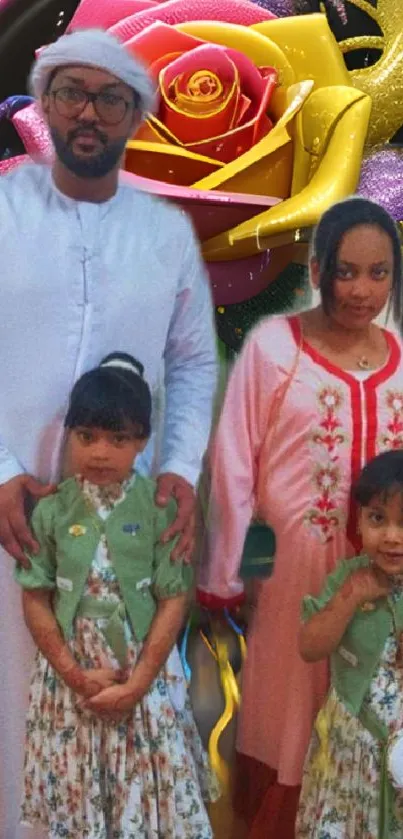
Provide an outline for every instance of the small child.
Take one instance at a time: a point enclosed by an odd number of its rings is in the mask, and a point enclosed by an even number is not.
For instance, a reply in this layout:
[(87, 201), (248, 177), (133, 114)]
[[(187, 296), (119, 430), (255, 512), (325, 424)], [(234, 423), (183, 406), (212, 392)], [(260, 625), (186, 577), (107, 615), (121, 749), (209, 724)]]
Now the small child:
[(403, 468), (403, 451), (390, 451), (378, 456), (365, 467), (354, 491), (355, 499), (359, 506), (359, 523), (364, 555), (340, 563), (329, 577), (321, 596), (304, 598), (304, 624), (301, 630), (300, 651), (306, 661), (315, 661), (331, 656), (331, 689), (324, 706), (318, 716), (305, 768), (296, 833), (297, 839), (400, 839), (403, 835)]
[(133, 472), (134, 459), (143, 449), (150, 433), (151, 395), (140, 364), (127, 354), (114, 353), (78, 380), (73, 389), (66, 419), (69, 471), (74, 476), (61, 483), (56, 493), (40, 501), (33, 513), (32, 526), (40, 547), (38, 554), (30, 556), (31, 569), (18, 568), (16, 576), (23, 589), (23, 605), (26, 623), (38, 648), (27, 721), (22, 824), (44, 826), (52, 839), (211, 839), (212, 833), (203, 800), (213, 800), (217, 792), (190, 708), (175, 641), (184, 619), (192, 576), (190, 567), (170, 560), (173, 544), (161, 544), (160, 536), (176, 516), (175, 501), (160, 509), (154, 503), (155, 483)]

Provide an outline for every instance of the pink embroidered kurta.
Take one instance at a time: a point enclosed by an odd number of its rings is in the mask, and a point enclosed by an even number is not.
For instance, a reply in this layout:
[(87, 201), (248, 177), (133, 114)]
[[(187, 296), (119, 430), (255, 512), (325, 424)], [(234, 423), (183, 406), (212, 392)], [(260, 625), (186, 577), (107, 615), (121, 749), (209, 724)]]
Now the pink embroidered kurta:
[(305, 664), (297, 653), (301, 600), (307, 593), (318, 594), (326, 577), (340, 559), (357, 554), (361, 548), (357, 536), (356, 511), (350, 501), (351, 485), (365, 463), (381, 450), (403, 446), (403, 369), (400, 343), (391, 333), (385, 332), (389, 350), (387, 364), (363, 380), (333, 365), (302, 339), (299, 317), (265, 319), (251, 334), (231, 375), (211, 457), (212, 475), (209, 555), (200, 577), (201, 600), (206, 592), (227, 602), (236, 600), (243, 588), (238, 573), (246, 530), (255, 513), (275, 530), (277, 545), (273, 576), (259, 584), (258, 602), (248, 639), (248, 655), (243, 678), (243, 700), (237, 749), (277, 770), (279, 783), (297, 786), (301, 781), (303, 763), (310, 738), (312, 723), (328, 688), (327, 663)]

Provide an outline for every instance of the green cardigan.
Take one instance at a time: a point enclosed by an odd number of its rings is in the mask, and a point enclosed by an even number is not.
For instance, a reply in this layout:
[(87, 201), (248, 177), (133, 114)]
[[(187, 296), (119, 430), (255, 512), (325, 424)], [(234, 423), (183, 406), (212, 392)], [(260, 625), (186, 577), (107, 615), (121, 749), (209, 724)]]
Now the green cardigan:
[[(331, 656), (331, 676), (332, 684), (341, 700), (354, 716), (359, 716), (364, 699), (379, 662), (384, 647), (389, 634), (395, 628), (398, 633), (403, 631), (403, 597), (394, 604), (386, 597), (375, 601), (369, 609), (358, 608), (348, 626), (338, 647)], [(324, 588), (319, 597), (305, 597), (303, 603), (303, 619), (307, 620), (314, 614), (322, 610), (341, 587), (347, 578), (357, 569), (370, 566), (369, 558), (361, 556), (339, 563), (334, 572), (328, 577)]]
[(104, 522), (86, 501), (76, 480), (71, 478), (62, 483), (55, 494), (41, 500), (35, 508), (32, 519), (32, 527), (40, 546), (38, 555), (29, 555), (31, 569), (17, 568), (15, 574), (17, 582), (26, 589), (44, 589), (55, 590), (54, 608), (56, 617), (65, 638), (71, 637), (75, 618), (101, 535), (105, 534), (127, 613), (136, 639), (142, 641), (147, 634), (156, 611), (157, 601), (184, 593), (191, 587), (193, 574), (190, 567), (180, 562), (172, 562), (170, 557), (175, 542), (163, 545), (159, 541), (160, 535), (176, 516), (176, 503), (172, 500), (166, 508), (159, 508), (154, 504), (155, 482), (136, 474), (136, 478), (125, 499), (111, 511)]
[[(331, 656), (331, 681), (336, 693), (345, 706), (380, 743), (381, 751), (378, 839), (389, 839), (395, 795), (387, 770), (388, 744), (389, 731), (387, 726), (379, 720), (374, 712), (362, 705), (377, 667), (387, 639), (392, 630), (399, 634), (403, 629), (403, 597), (394, 603), (389, 598), (384, 597), (364, 607), (358, 608), (348, 626), (338, 647)], [(305, 598), (303, 604), (303, 619), (306, 620), (322, 610), (341, 587), (347, 578), (356, 570), (370, 565), (369, 559), (363, 555), (340, 563), (328, 578), (320, 596), (316, 598), (310, 596)]]

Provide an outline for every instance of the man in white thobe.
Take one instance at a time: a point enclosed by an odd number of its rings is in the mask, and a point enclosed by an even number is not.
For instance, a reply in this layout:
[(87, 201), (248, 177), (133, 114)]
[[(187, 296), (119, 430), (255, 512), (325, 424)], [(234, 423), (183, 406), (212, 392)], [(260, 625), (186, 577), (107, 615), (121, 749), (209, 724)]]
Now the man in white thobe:
[[(24, 513), (24, 503), (42, 495), (60, 476), (64, 417), (68, 396), (74, 381), (111, 351), (126, 351), (142, 361), (149, 384), (156, 392), (162, 368), (165, 380), (165, 419), (156, 471), (160, 504), (173, 494), (177, 498), (179, 511), (176, 527), (182, 534), (179, 550), (185, 556), (191, 552), (194, 492), (209, 434), (216, 379), (216, 363), (212, 305), (207, 278), (190, 223), (182, 211), (118, 181), (120, 160), (126, 143), (145, 113), (152, 108), (154, 89), (144, 69), (111, 36), (95, 31), (81, 31), (62, 38), (41, 53), (31, 76), (31, 87), (42, 104), (57, 154), (52, 168), (34, 164), (21, 167), (0, 180), (0, 347), (0, 544), (0, 632), (1, 666), (0, 699), (0, 838), (5, 839), (36, 835), (18, 826), (25, 707), (33, 648), (21, 615), (19, 590), (13, 580), (13, 557), (21, 562), (32, 538)], [(154, 454), (148, 450), (148, 465)]]

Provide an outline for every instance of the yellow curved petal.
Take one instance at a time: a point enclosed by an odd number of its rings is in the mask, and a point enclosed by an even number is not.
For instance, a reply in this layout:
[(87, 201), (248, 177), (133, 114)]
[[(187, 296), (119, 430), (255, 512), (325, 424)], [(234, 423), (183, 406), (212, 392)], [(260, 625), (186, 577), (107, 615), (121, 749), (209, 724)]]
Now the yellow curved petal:
[(177, 140), (177, 139), (156, 117), (152, 116), (143, 122), (136, 133), (128, 143), (129, 148), (131, 148), (133, 143), (157, 143), (181, 145)]
[(263, 34), (257, 31), (253, 31), (252, 27), (209, 21), (195, 21), (176, 25), (176, 29), (206, 41), (235, 49), (247, 56), (256, 66), (271, 66), (277, 69), (279, 76), (279, 84), (287, 87), (295, 82), (295, 73), (289, 61), (280, 47)]
[(251, 29), (265, 36), (272, 41), (276, 43), (288, 60), (295, 74), (295, 80), (312, 79), (316, 87), (321, 86), (342, 85), (351, 86), (351, 80), (339, 48), (327, 22), (325, 15), (318, 14), (303, 16), (282, 18), (253, 25)]
[(274, 197), (284, 197), (289, 195), (291, 184), (292, 162), (292, 146), (290, 128), (290, 124), (302, 107), (312, 88), (312, 82), (309, 81), (291, 86), (285, 94), (285, 110), (272, 130), (258, 143), (238, 158), (217, 171), (193, 184), (195, 188), (203, 190), (212, 190), (217, 189), (229, 191), (270, 195)]
[(182, 147), (169, 144), (146, 142), (133, 140), (128, 142), (126, 148), (125, 163), (124, 168), (128, 171), (141, 176), (163, 181), (172, 184), (190, 186), (199, 178), (203, 178), (225, 165), (219, 161), (190, 152)]
[[(310, 180), (302, 190), (285, 201), (231, 230), (206, 242), (203, 247), (204, 257), (209, 261), (220, 261), (247, 257), (274, 246), (297, 240), (303, 230), (316, 224), (322, 213), (333, 203), (354, 192), (359, 178), (362, 155), (371, 109), (371, 101), (369, 97), (360, 94), (352, 88), (341, 88), (338, 94), (335, 88), (329, 89), (323, 88), (313, 93), (305, 107), (309, 108), (313, 119), (317, 119), (317, 110), (321, 104), (328, 109), (324, 123), (333, 121), (325, 141), (320, 138), (320, 146), (323, 150), (322, 159), (311, 152), (311, 165)], [(315, 130), (305, 114), (300, 114), (295, 141), (302, 146), (306, 140), (314, 139)], [(340, 100), (344, 100), (344, 109), (340, 111)], [(331, 112), (333, 102), (334, 113)]]

